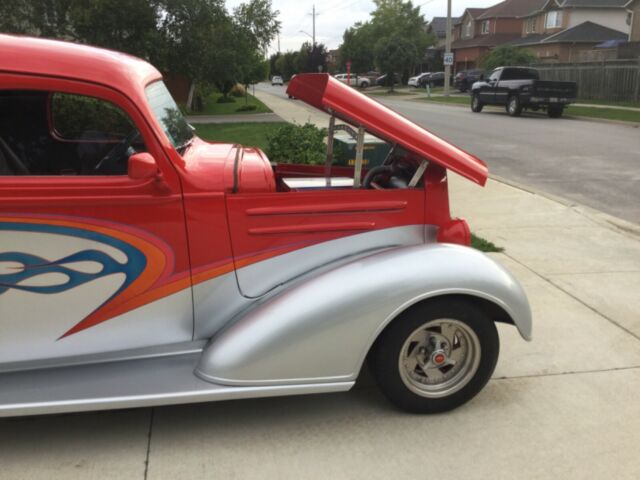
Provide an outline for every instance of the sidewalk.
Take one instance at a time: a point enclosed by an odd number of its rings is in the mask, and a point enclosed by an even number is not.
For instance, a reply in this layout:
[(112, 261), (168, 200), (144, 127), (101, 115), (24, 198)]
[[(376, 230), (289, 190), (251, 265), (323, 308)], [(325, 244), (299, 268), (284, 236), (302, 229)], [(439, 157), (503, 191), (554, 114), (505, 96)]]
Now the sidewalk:
[(284, 120), (275, 113), (254, 113), (252, 114), (241, 114), (219, 115), (192, 115), (186, 116), (187, 122), (191, 124), (225, 123), (264, 122), (280, 122)]

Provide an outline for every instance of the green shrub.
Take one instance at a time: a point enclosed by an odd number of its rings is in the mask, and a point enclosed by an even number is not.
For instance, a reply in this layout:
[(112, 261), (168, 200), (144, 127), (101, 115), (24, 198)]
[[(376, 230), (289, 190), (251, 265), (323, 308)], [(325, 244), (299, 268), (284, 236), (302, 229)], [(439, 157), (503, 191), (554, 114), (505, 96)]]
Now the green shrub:
[(241, 106), (235, 111), (241, 112), (248, 111), (253, 111), (257, 109), (257, 105), (253, 104), (246, 104)]
[(232, 97), (226, 97), (223, 95), (221, 95), (216, 101), (216, 103), (221, 103), (219, 104), (228, 103), (234, 103), (237, 101)]
[(237, 84), (231, 89), (230, 94), (231, 95), (235, 97), (244, 97), (246, 92), (245, 88), (241, 85)]
[(280, 128), (273, 134), (268, 136), (268, 144), (266, 153), (270, 160), (274, 162), (284, 163), (307, 164), (316, 165), (324, 163), (326, 147), (323, 140), (327, 134), (327, 130), (323, 128), (321, 129), (310, 123), (303, 125), (288, 124)]

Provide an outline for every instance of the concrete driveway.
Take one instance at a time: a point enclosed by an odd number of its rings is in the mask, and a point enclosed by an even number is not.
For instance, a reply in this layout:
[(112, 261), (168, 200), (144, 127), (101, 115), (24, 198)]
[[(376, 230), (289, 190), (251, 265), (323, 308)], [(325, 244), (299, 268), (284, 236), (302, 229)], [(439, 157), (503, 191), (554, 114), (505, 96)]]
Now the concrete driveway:
[[(511, 326), (500, 326), (501, 356), (493, 379), (474, 400), (451, 413), (430, 416), (408, 415), (392, 408), (365, 374), (355, 389), (345, 394), (251, 400), (134, 410), (0, 420), (0, 479), (364, 479), (414, 478), (531, 479), (640, 478), (640, 271), (640, 228), (607, 215), (493, 180), (484, 190), (454, 175), (450, 176), (453, 213), (468, 218), (474, 231), (504, 247), (506, 252), (493, 255), (520, 279), (530, 298), (534, 316), (534, 342), (526, 343)], [(265, 95), (260, 98), (285, 120), (326, 122), (322, 114), (311, 116), (296, 103)]]

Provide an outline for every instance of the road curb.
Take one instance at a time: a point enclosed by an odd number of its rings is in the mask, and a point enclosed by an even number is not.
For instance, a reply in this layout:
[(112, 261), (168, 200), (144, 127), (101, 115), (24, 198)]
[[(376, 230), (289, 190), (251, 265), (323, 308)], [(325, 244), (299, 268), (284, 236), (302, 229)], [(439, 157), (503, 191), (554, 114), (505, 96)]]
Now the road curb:
[(622, 219), (582, 204), (547, 192), (494, 174), (489, 174), (490, 179), (509, 186), (550, 200), (572, 209), (578, 213), (593, 221), (599, 225), (630, 237), (637, 240), (640, 239), (640, 225)]
[[(640, 122), (631, 122), (620, 120), (598, 118), (582, 116), (570, 115), (566, 114), (561, 118), (571, 120), (584, 121), (627, 126), (633, 128), (640, 128)], [(469, 108), (469, 105), (454, 103), (450, 103), (434, 101), (432, 103), (444, 106)], [(398, 100), (419, 102), (422, 103), (428, 103), (428, 97), (423, 97), (421, 98), (397, 98)], [(501, 111), (505, 110), (501, 106), (485, 105), (484, 108), (487, 108), (491, 111)]]

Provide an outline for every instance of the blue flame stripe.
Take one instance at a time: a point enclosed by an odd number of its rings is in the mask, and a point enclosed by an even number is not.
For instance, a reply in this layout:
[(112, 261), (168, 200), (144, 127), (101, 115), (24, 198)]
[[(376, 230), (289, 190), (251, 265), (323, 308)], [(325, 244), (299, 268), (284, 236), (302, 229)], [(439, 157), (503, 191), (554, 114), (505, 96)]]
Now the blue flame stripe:
[[(147, 263), (146, 256), (137, 248), (119, 239), (94, 231), (71, 227), (49, 224), (10, 222), (0, 222), (0, 231), (21, 231), (63, 235), (91, 240), (108, 245), (124, 253), (127, 259), (125, 263), (120, 263), (106, 253), (98, 250), (92, 249), (83, 250), (53, 261), (29, 253), (12, 251), (0, 251), (0, 262), (13, 262), (20, 265), (14, 273), (0, 274), (0, 295), (11, 289), (43, 294), (54, 294), (66, 291), (99, 278), (116, 273), (121, 273), (125, 274), (125, 280), (119, 288), (107, 301), (113, 298), (128, 287), (145, 270)], [(26, 280), (46, 273), (59, 273), (67, 276), (67, 281), (58, 284), (45, 286), (36, 286), (18, 285)], [(76, 262), (95, 262), (101, 264), (103, 269), (94, 273), (88, 273), (75, 270), (69, 265)]]

